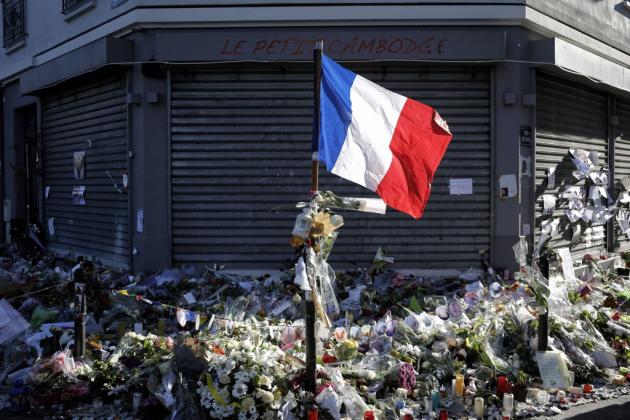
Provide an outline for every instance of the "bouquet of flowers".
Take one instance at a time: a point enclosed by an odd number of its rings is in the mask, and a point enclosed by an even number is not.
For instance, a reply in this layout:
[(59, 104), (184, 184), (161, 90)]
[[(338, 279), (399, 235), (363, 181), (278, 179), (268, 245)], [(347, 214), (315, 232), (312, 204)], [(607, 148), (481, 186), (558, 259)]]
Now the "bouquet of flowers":
[(221, 336), (213, 340), (212, 351), (207, 352), (206, 356), (209, 366), (204, 378), (198, 382), (198, 392), (202, 406), (207, 409), (211, 418), (265, 419), (277, 419), (283, 393), (279, 387), (280, 379), (286, 376), (286, 369), (283, 364), (285, 354), (280, 348), (268, 341), (259, 340), (258, 336), (234, 330), (233, 336)]

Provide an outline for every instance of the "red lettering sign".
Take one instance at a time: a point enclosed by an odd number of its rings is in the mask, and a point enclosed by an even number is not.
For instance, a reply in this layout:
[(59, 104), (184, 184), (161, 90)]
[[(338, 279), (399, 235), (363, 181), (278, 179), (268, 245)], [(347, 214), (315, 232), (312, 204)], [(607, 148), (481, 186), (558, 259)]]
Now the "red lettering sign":
[[(448, 46), (448, 39), (431, 37), (416, 39), (411, 37), (379, 38), (360, 38), (355, 36), (348, 40), (334, 39), (324, 40), (325, 51), (330, 54), (348, 57), (367, 54), (386, 55), (429, 55), (444, 54)], [(285, 54), (310, 58), (311, 51), (317, 40), (291, 38), (287, 39), (259, 39), (255, 41), (225, 39), (219, 55), (226, 56), (242, 55), (265, 56), (275, 56)]]

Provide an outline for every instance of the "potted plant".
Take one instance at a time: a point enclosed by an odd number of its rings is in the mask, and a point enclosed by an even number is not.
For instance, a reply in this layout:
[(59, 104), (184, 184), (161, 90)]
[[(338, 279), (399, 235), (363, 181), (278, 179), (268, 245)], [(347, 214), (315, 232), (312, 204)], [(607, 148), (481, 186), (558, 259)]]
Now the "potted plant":
[(516, 381), (513, 389), (514, 399), (519, 402), (525, 402), (527, 395), (527, 389), (531, 381), (531, 377), (521, 370), (516, 374)]

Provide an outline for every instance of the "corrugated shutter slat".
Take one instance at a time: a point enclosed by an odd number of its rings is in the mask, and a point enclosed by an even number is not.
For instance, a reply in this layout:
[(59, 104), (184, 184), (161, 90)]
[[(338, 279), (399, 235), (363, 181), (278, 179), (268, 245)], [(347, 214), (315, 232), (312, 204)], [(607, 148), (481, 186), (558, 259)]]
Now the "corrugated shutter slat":
[[(54, 218), (55, 236), (51, 237), (47, 234), (48, 248), (58, 253), (80, 255), (96, 259), (110, 265), (123, 268), (128, 267), (129, 243), (128, 208), (128, 192), (118, 192), (107, 174), (107, 170), (121, 189), (122, 173), (127, 170), (127, 139), (126, 88), (124, 80), (115, 78), (68, 88), (54, 95), (44, 97), (42, 101), (42, 122), (44, 177), (44, 185), (50, 187), (50, 193), (44, 204), (46, 220)], [(73, 156), (75, 151), (85, 151), (85, 179), (75, 181), (73, 171), (74, 165)], [(74, 205), (72, 196), (73, 186), (85, 186), (86, 206)]]
[[(312, 113), (312, 76), (310, 66), (295, 64), (285, 66), (271, 64), (267, 65), (219, 66), (203, 69), (174, 70), (172, 74), (171, 149), (173, 254), (175, 261), (189, 263), (216, 262), (239, 268), (277, 268), (293, 255), (288, 241), (296, 214), (295, 203), (304, 200), (310, 184), (310, 152)], [(336, 267), (368, 264), (380, 244), (396, 259), (398, 267), (466, 267), (479, 265), (479, 249), (488, 249), (490, 234), (490, 78), (488, 68), (432, 67), (371, 64), (350, 66), (354, 71), (387, 88), (434, 106), (448, 122), (455, 136), (434, 179), (432, 196), (422, 219), (418, 221), (390, 209), (385, 216), (344, 211), (345, 223), (330, 258)], [(330, 189), (342, 196), (375, 196), (367, 190), (327, 173), (321, 164), (320, 189)], [(452, 178), (473, 178), (474, 196), (449, 196), (448, 179)]]

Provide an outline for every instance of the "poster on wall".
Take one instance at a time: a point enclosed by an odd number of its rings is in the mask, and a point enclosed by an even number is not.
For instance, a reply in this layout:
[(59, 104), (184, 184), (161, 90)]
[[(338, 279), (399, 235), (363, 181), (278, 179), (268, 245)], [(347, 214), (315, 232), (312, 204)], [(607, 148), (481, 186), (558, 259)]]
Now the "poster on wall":
[(74, 180), (81, 180), (85, 178), (85, 151), (78, 151), (74, 153)]

